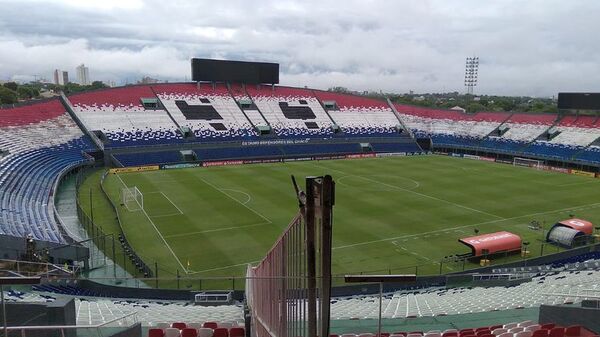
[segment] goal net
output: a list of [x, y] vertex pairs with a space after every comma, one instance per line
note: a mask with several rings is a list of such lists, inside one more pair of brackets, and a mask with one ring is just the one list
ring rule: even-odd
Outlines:
[[513, 165], [515, 166], [519, 166], [535, 168], [540, 168], [543, 166], [543, 162], [539, 160], [530, 159], [526, 158], [515, 157], [513, 160]]
[[122, 188], [121, 192], [122, 202], [129, 211], [143, 210], [143, 195], [136, 186], [132, 187], [128, 187]]

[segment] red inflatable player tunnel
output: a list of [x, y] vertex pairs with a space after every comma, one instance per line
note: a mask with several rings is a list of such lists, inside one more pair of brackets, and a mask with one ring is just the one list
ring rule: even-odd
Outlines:
[[472, 249], [473, 256], [477, 257], [483, 255], [484, 250], [487, 250], [487, 254], [493, 254], [503, 252], [508, 252], [520, 250], [522, 245], [522, 241], [519, 235], [505, 231], [501, 231], [499, 232], [491, 233], [470, 237], [459, 239], [459, 241]]

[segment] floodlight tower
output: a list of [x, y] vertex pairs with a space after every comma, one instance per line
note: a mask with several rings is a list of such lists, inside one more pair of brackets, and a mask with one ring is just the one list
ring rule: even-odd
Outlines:
[[465, 77], [464, 84], [467, 88], [467, 94], [473, 95], [473, 88], [477, 85], [478, 77], [479, 57], [466, 57], [465, 73]]

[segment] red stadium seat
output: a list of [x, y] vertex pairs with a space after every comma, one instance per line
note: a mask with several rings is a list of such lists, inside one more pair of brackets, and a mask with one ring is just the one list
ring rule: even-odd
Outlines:
[[162, 337], [164, 336], [164, 332], [162, 329], [156, 328], [151, 328], [148, 333], [148, 337]]
[[232, 337], [244, 337], [245, 335], [245, 329], [240, 327], [234, 327], [229, 329], [229, 336]]
[[187, 327], [186, 323], [180, 322], [174, 322], [176, 323], [172, 323], [171, 326], [172, 328], [176, 328], [180, 330], [182, 330], [186, 328]]
[[458, 336], [458, 332], [446, 332], [442, 334], [442, 337], [456, 337]]
[[581, 326], [577, 325], [573, 326], [570, 326], [566, 328], [565, 332], [565, 336], [572, 337], [576, 337], [580, 336], [582, 331]]
[[196, 329], [190, 328], [185, 328], [181, 330], [181, 337], [196, 337], [198, 336], [198, 332]]
[[565, 335], [565, 329], [561, 327], [555, 327], [551, 329], [548, 336], [551, 337], [564, 337]]
[[229, 332], [227, 328], [215, 328], [213, 332], [213, 337], [229, 337]]
[[541, 325], [541, 329], [549, 330], [555, 327], [557, 325], [553, 323], [548, 323], [546, 324]]
[[204, 323], [203, 323], [202, 327], [205, 328], [209, 328], [214, 329], [218, 328], [218, 324], [215, 322], [206, 322]]
[[540, 329], [535, 331], [534, 330], [532, 337], [547, 337], [548, 335], [549, 330], [545, 329]]

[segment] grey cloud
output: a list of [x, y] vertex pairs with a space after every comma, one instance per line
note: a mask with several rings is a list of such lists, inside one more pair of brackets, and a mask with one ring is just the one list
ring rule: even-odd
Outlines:
[[561, 90], [597, 90], [600, 74], [600, 45], [594, 43], [599, 26], [600, 3], [593, 1], [518, 0], [490, 1], [465, 0], [457, 1], [429, 0], [394, 1], [293, 1], [281, 0], [245, 1], [171, 1], [145, 0], [140, 8], [89, 8], [70, 5], [62, 1], [32, 1], [0, 0], [0, 79], [41, 73], [48, 77], [54, 68], [72, 70], [79, 63], [87, 63], [94, 78], [122, 83], [147, 75], [170, 80], [183, 80], [189, 73], [189, 58], [195, 56], [281, 62], [283, 84], [325, 88], [338, 84], [358, 90], [414, 91], [463, 91], [464, 57], [477, 55], [481, 58], [479, 87], [475, 91], [484, 93], [550, 96]]

